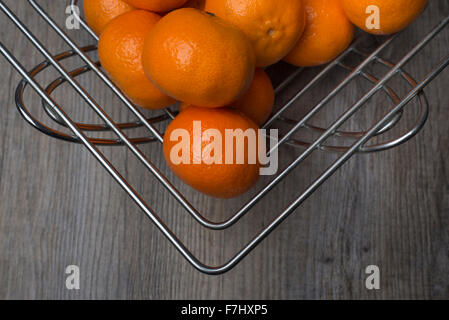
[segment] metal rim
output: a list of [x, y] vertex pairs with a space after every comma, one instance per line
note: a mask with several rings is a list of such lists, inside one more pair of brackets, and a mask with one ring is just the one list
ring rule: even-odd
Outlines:
[[[22, 80], [16, 89], [15, 97], [16, 105], [20, 113], [27, 122], [41, 132], [53, 138], [75, 143], [81, 143], [80, 139], [49, 127], [38, 120], [32, 114], [25, 105], [23, 97], [25, 90], [28, 85], [28, 81]], [[82, 123], [73, 122], [82, 130], [87, 131], [112, 131], [107, 125]], [[42, 106], [48, 116], [56, 123], [67, 128], [67, 126], [54, 112], [50, 105], [42, 98]], [[123, 142], [118, 139], [107, 139], [88, 137], [91, 142], [98, 145], [117, 146], [123, 145]], [[45, 92], [50, 95], [60, 86], [67, 81], [60, 77], [53, 81], [46, 87]], [[33, 68], [29, 73], [32, 78], [51, 66], [51, 63], [44, 61]], [[120, 123], [116, 125], [122, 130], [138, 128], [144, 126], [140, 121], [134, 122]], [[140, 137], [129, 139], [134, 143], [138, 144], [151, 143], [159, 141], [152, 137]], [[73, 51], [69, 50], [53, 56], [56, 61], [61, 61], [77, 54]], [[68, 72], [71, 76], [76, 77], [92, 70], [88, 67], [84, 66]], [[171, 118], [166, 114], [146, 119], [149, 123], [153, 124], [165, 121]], [[90, 52], [96, 50], [96, 46], [91, 45], [81, 48], [85, 52]]]
[[[405, 142], [418, 133], [426, 122], [429, 113], [427, 101], [423, 92], [419, 92], [419, 97], [420, 113], [418, 119], [402, 136], [385, 142], [370, 146], [364, 146], [360, 148], [359, 152], [366, 153], [388, 150]], [[16, 103], [19, 110], [27, 122], [40, 131], [51, 137], [71, 142], [80, 143], [79, 139], [49, 127], [45, 125], [33, 116], [25, 105], [23, 99], [23, 95], [28, 83], [21, 81], [16, 90]], [[112, 130], [105, 124], [98, 124], [80, 123], [74, 122], [81, 130], [95, 132]], [[354, 140], [363, 136], [367, 132], [351, 132], [338, 130], [331, 136], [336, 137]], [[42, 106], [46, 113], [52, 120], [58, 124], [66, 127], [66, 124], [56, 115], [51, 107], [42, 99]], [[93, 137], [89, 139], [95, 144], [112, 146], [115, 145], [123, 145], [122, 141], [115, 139], [102, 139]], [[46, 87], [45, 91], [50, 95], [58, 88], [62, 85], [67, 82], [65, 78], [59, 77], [53, 81]], [[402, 115], [401, 111], [374, 136], [378, 136], [392, 129], [400, 120]], [[346, 152], [350, 147], [331, 145], [320, 145], [319, 149], [323, 151], [332, 152]], [[29, 74], [33, 77], [42, 72], [51, 65], [48, 61], [44, 61], [32, 69]], [[280, 91], [292, 81], [301, 73], [302, 69], [298, 68], [295, 72], [276, 88], [276, 92]], [[82, 66], [69, 72], [70, 77], [77, 77], [93, 70], [87, 66]], [[289, 139], [286, 144], [296, 147], [305, 148], [309, 147], [311, 143], [297, 139]], [[392, 89], [386, 86], [381, 87], [394, 104], [399, 103], [400, 99]], [[144, 126], [140, 121], [117, 124], [120, 129], [134, 129]], [[75, 52], [69, 50], [54, 56], [55, 60], [60, 61], [75, 56]], [[171, 118], [168, 114], [148, 118], [147, 121], [152, 124], [162, 122]], [[130, 140], [135, 143], [140, 144], [156, 142], [158, 140], [151, 137], [141, 137]], [[401, 70], [400, 75], [412, 88], [417, 85], [416, 81], [408, 74]], [[322, 134], [327, 129], [305, 123], [303, 128]], [[378, 82], [378, 78], [360, 70], [359, 74], [374, 84]], [[298, 121], [280, 115], [275, 120], [295, 125]], [[96, 50], [96, 46], [91, 45], [82, 48], [83, 52], [90, 52]], [[378, 57], [377, 61], [391, 68], [394, 64]], [[350, 71], [356, 69], [340, 62], [339, 66]]]
[[[419, 114], [416, 121], [407, 129], [405, 133], [398, 137], [378, 144], [367, 146], [362, 146], [359, 150], [360, 153], [368, 153], [384, 151], [391, 149], [404, 143], [416, 135], [423, 127], [428, 119], [429, 111], [429, 107], [427, 99], [424, 92], [420, 91], [417, 95], [418, 100]], [[402, 109], [381, 129], [373, 136], [373, 138], [381, 135], [393, 129], [397, 123], [401, 120], [403, 113]], [[354, 141], [364, 136], [367, 131], [354, 132], [337, 130], [332, 136], [335, 137], [349, 139]], [[323, 151], [340, 153], [349, 150], [351, 147], [346, 147], [331, 145], [320, 145], [319, 149]], [[393, 103], [397, 105], [401, 100], [392, 89], [386, 86], [381, 87]], [[417, 82], [406, 72], [401, 69], [398, 72], [403, 79], [413, 88], [417, 87]], [[290, 139], [287, 144], [294, 147], [307, 148], [312, 144], [299, 139]], [[303, 127], [304, 128], [317, 133], [322, 134], [327, 130], [324, 128], [312, 125], [306, 123]], [[360, 71], [360, 75], [371, 82], [372, 84], [376, 84], [379, 80], [366, 72]], [[375, 59], [383, 65], [389, 68], [395, 67], [392, 63], [382, 58]], [[280, 116], [278, 120], [290, 124], [294, 125], [299, 121]], [[355, 68], [340, 63], [340, 66], [350, 71], [354, 71]]]

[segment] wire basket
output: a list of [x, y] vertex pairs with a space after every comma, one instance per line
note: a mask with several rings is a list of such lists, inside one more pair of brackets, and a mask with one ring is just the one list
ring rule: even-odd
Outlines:
[[[277, 95], [285, 89], [294, 90], [295, 94], [279, 106], [263, 128], [282, 128], [283, 132], [278, 142], [270, 151], [284, 147], [300, 151], [298, 155], [288, 160], [282, 170], [268, 181], [246, 202], [228, 218], [222, 221], [213, 221], [205, 217], [162, 172], [141, 148], [141, 144], [161, 144], [163, 140], [163, 131], [177, 113], [169, 108], [161, 114], [145, 115], [141, 109], [133, 105], [102, 71], [99, 64], [88, 54], [95, 51], [98, 38], [78, 15], [77, 0], [70, 1], [72, 13], [78, 20], [82, 28], [93, 37], [92, 45], [80, 47], [35, 0], [26, 0], [34, 12], [44, 20], [48, 27], [54, 30], [70, 49], [59, 54], [52, 54], [4, 2], [0, 0], [0, 8], [5, 15], [45, 57], [44, 61], [28, 72], [4, 44], [0, 41], [0, 52], [23, 77], [17, 88], [15, 98], [18, 110], [27, 122], [44, 134], [66, 141], [83, 144], [112, 177], [137, 204], [176, 249], [199, 271], [209, 274], [223, 274], [235, 266], [309, 197], [346, 162], [355, 154], [388, 150], [404, 143], [416, 135], [425, 125], [429, 112], [429, 106], [423, 90], [449, 63], [449, 55], [436, 64], [421, 80], [417, 81], [403, 69], [405, 65], [449, 24], [449, 16], [442, 20], [395, 64], [381, 57], [386, 48], [393, 45], [397, 35], [382, 39], [364, 35], [356, 39], [348, 49], [328, 65], [320, 69], [301, 86], [296, 82], [306, 70], [300, 68], [292, 70], [276, 88]], [[337, 155], [335, 161], [328, 167], [320, 169], [320, 173], [313, 181], [279, 212], [239, 251], [229, 260], [218, 266], [209, 266], [199, 260], [167, 225], [158, 213], [146, 202], [144, 198], [112, 163], [112, 159], [104, 154], [100, 146], [116, 146], [125, 146], [199, 225], [210, 230], [224, 230], [234, 225], [258, 204], [266, 199], [268, 194], [315, 151], [331, 152]], [[116, 122], [80, 83], [76, 78], [84, 74], [101, 79], [113, 94], [117, 96], [134, 120], [125, 122]], [[75, 122], [68, 114], [65, 108], [54, 99], [54, 91], [63, 85], [69, 85], [101, 119], [102, 123]], [[369, 87], [361, 92], [360, 99], [353, 103], [348, 103], [330, 124], [318, 125], [314, 122], [321, 112], [326, 112], [332, 100], [352, 83], [363, 80], [370, 83]], [[371, 99], [381, 93], [390, 101], [388, 110], [377, 119], [369, 116], [366, 130], [344, 129], [346, 124], [357, 122], [357, 114], [368, 105]], [[298, 118], [290, 114], [305, 95], [309, 94], [324, 80], [332, 82], [331, 89], [325, 92], [318, 102]], [[25, 97], [29, 86], [41, 97], [43, 111], [55, 125], [67, 128], [67, 133], [39, 121], [30, 110]], [[386, 138], [402, 119], [405, 110], [417, 107], [416, 117], [405, 132]], [[38, 80], [39, 75], [48, 71], [52, 67], [60, 74], [56, 79], [45, 85]], [[65, 60], [73, 57], [79, 57], [83, 63], [69, 70], [63, 64]], [[401, 94], [389, 84], [394, 77], [399, 77], [406, 94]], [[143, 129], [145, 134], [131, 138], [129, 132], [135, 129]], [[334, 72], [344, 75], [341, 80], [332, 81]], [[380, 77], [374, 73], [375, 67], [384, 68]], [[371, 46], [368, 51], [363, 43], [368, 40]], [[280, 149], [280, 158], [286, 152]], [[105, 132], [112, 136], [103, 137]]]

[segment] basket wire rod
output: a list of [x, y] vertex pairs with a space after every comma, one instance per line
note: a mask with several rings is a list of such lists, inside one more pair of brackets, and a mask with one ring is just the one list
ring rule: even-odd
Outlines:
[[95, 72], [108, 87], [110, 87], [113, 91], [125, 104], [134, 114], [152, 133], [162, 144], [163, 138], [160, 132], [152, 125], [146, 120], [146, 118], [121, 91], [96, 65], [83, 51], [80, 47], [75, 44], [74, 42], [56, 23], [34, 0], [27, 0], [31, 5], [37, 12], [52, 28], [76, 53], [79, 57], [83, 59], [86, 64]]
[[[310, 153], [337, 130], [341, 125], [345, 122], [379, 90], [407, 63], [411, 59], [449, 23], [449, 16], [444, 19], [411, 50], [403, 58], [369, 91], [348, 110], [332, 125], [329, 128], [325, 133], [312, 144], [310, 150], [305, 150], [305, 154]], [[302, 120], [280, 139], [278, 143], [270, 150], [270, 153], [277, 149], [281, 145], [289, 139], [297, 130], [303, 126], [310, 117], [308, 113]], [[376, 57], [373, 53], [370, 57]], [[312, 114], [316, 108], [311, 112]]]
[[167, 109], [164, 109], [166, 113], [170, 119], [174, 120], [176, 116], [176, 114], [172, 112], [169, 108], [165, 108]]

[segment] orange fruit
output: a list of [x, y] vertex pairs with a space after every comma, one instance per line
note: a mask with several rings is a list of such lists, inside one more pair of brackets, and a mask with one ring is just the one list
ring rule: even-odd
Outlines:
[[307, 24], [303, 35], [291, 52], [286, 56], [285, 61], [297, 66], [305, 67], [322, 65], [329, 62], [334, 59], [346, 49], [352, 41], [354, 36], [354, 27], [346, 16], [341, 5], [340, 0], [304, 0], [307, 16]]
[[110, 22], [101, 35], [98, 45], [98, 54], [102, 65], [120, 89], [136, 104], [144, 108], [151, 109], [158, 109], [166, 107], [174, 103], [173, 99], [165, 95], [152, 84], [145, 75], [142, 63], [142, 56], [145, 38], [148, 33], [156, 24], [160, 20], [160, 16], [154, 13], [142, 10], [134, 10], [121, 15]]
[[275, 63], [281, 60], [293, 47], [300, 37], [304, 30], [306, 21], [303, 0], [207, 0], [205, 10], [214, 14], [230, 22], [240, 28], [250, 39], [255, 49], [257, 64], [258, 67], [264, 67]]
[[143, 63], [146, 74], [155, 85], [168, 95], [178, 100], [189, 104], [206, 107], [218, 107], [227, 105], [237, 99], [249, 86], [253, 78], [255, 67], [255, 60], [253, 48], [244, 34], [235, 27], [217, 17], [193, 8], [183, 8], [171, 12], [162, 18], [149, 34], [145, 42], [143, 57]]
[[[263, 68], [257, 68], [255, 74], [254, 78], [248, 90], [244, 94], [243, 96], [233, 103], [228, 107], [237, 109], [261, 127], [269, 118], [273, 110], [275, 97], [274, 89], [270, 79]], [[180, 112], [184, 111], [189, 105], [181, 103], [179, 107]]]
[[165, 12], [182, 7], [187, 1], [188, 0], [124, 0], [128, 3], [133, 6], [137, 8], [148, 10], [155, 12]]
[[121, 0], [84, 0], [83, 5], [84, 11], [84, 15], [87, 23], [94, 32], [98, 35], [101, 33], [109, 22], [116, 17], [135, 8], [125, 2]]
[[[428, 0], [354, 0], [342, 0], [342, 5], [347, 16], [355, 25], [369, 33], [384, 35], [397, 32], [405, 28], [417, 18], [425, 8], [428, 2]], [[379, 29], [371, 29], [367, 27], [367, 22], [374, 11], [368, 11], [367, 8], [373, 5], [379, 7]]]
[[275, 95], [272, 83], [270, 79], [263, 68], [257, 68], [255, 74], [253, 82], [243, 96], [234, 103], [230, 105], [236, 108], [260, 126], [261, 126], [269, 119], [274, 107]]
[[[215, 109], [189, 106], [174, 119], [168, 127], [164, 137], [163, 152], [168, 165], [175, 174], [183, 181], [200, 192], [219, 198], [230, 198], [238, 196], [249, 190], [258, 181], [260, 164], [257, 160], [257, 140], [251, 148], [246, 138], [242, 148], [237, 149], [235, 140], [230, 143], [226, 143], [226, 130], [254, 130], [256, 138], [258, 128], [256, 124], [238, 111], [227, 108], [219, 108]], [[242, 152], [242, 160], [240, 165], [237, 161], [236, 154]], [[226, 152], [234, 152], [227, 158], [233, 161], [226, 161]], [[254, 157], [255, 161], [250, 161], [249, 151]], [[193, 129], [196, 124], [197, 129]], [[215, 132], [213, 135], [211, 129]]]

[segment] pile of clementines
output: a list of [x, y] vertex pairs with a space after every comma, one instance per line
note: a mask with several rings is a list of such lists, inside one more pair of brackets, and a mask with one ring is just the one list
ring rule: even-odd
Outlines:
[[[138, 106], [148, 109], [162, 109], [179, 102], [180, 112], [168, 127], [164, 137], [164, 155], [169, 166], [179, 178], [197, 190], [214, 197], [227, 198], [235, 197], [249, 190], [259, 179], [260, 162], [250, 163], [246, 155], [244, 163], [232, 164], [214, 158], [214, 150], [210, 146], [214, 141], [214, 135], [206, 134], [208, 129], [216, 129], [224, 135], [226, 130], [256, 130], [268, 120], [274, 105], [274, 89], [264, 68], [283, 60], [296, 66], [307, 67], [323, 65], [333, 60], [347, 48], [353, 40], [354, 25], [368, 32], [382, 35], [398, 32], [417, 18], [427, 5], [428, 0], [189, 0], [84, 0], [84, 10], [86, 21], [95, 33], [99, 34], [98, 53], [102, 66], [119, 88]], [[374, 7], [379, 10], [378, 28], [368, 28], [369, 9]], [[179, 147], [182, 136], [171, 136], [178, 128], [192, 133], [185, 143], [186, 148]], [[195, 125], [200, 121], [201, 141], [195, 141]], [[174, 155], [196, 160], [184, 163], [172, 160]]]

